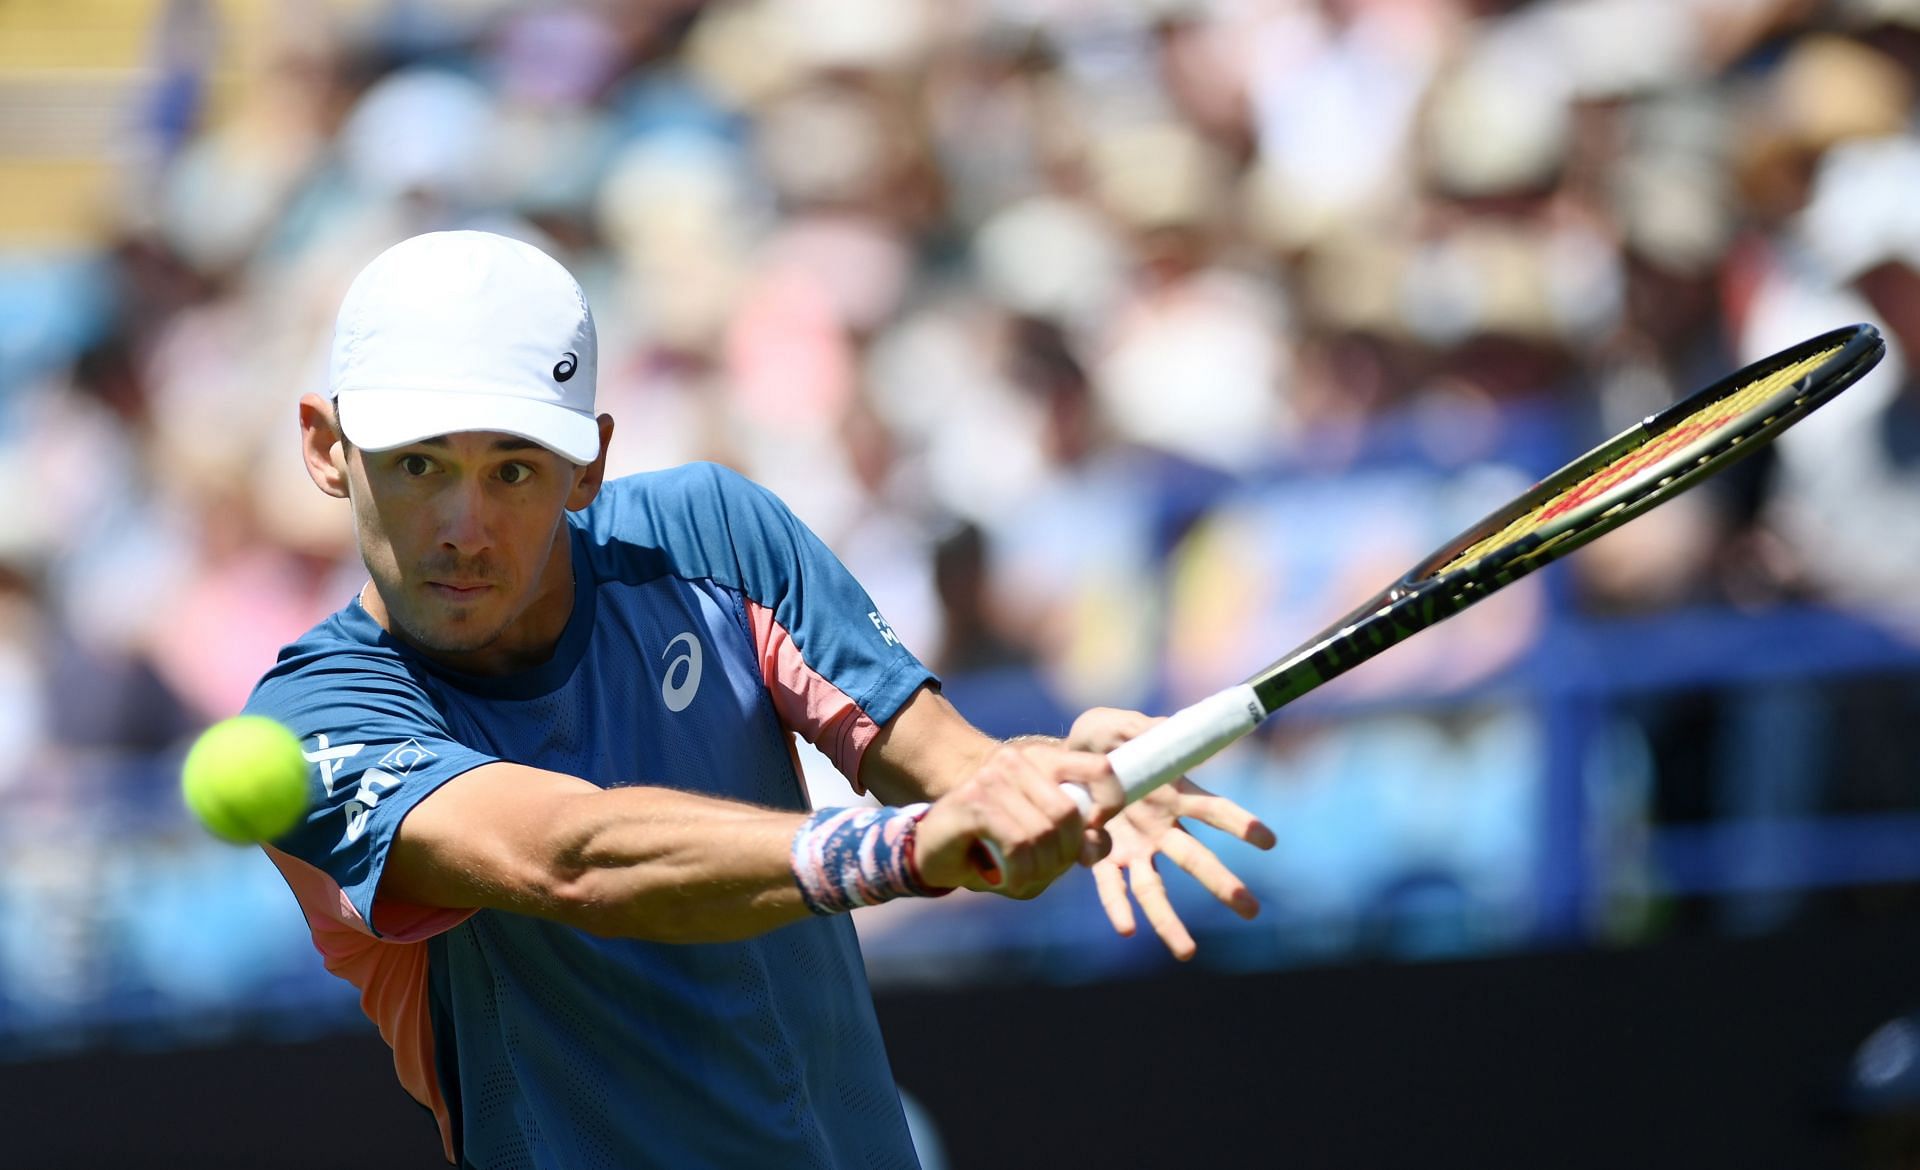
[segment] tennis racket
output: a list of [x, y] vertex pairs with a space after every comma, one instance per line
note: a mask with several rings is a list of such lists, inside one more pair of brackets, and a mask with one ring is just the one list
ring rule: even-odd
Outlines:
[[[1201, 699], [1107, 754], [1130, 803], [1190, 770], [1245, 735], [1277, 710], [1408, 637], [1443, 620], [1687, 490], [1768, 442], [1872, 370], [1884, 354], [1885, 344], [1873, 326], [1861, 324], [1829, 332], [1763, 359], [1694, 394], [1574, 460], [1436, 551], [1364, 604], [1244, 682]], [[982, 875], [1001, 873], [997, 851], [983, 842], [973, 858]], [[1092, 809], [1084, 789], [1066, 785], [1085, 813]]]

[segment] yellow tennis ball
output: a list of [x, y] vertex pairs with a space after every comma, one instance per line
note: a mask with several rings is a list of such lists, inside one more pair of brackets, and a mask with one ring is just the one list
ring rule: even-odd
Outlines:
[[181, 789], [186, 806], [212, 834], [230, 842], [245, 844], [274, 840], [289, 831], [301, 820], [308, 806], [308, 767], [300, 742], [286, 727], [264, 716], [244, 715], [222, 721], [207, 729], [191, 747], [182, 766]]

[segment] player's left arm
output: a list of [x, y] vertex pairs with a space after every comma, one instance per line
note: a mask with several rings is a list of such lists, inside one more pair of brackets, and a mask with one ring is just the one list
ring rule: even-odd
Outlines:
[[[1183, 778], [1144, 796], [1106, 826], [1112, 846], [1092, 869], [1103, 906], [1117, 933], [1131, 936], [1137, 928], [1134, 901], [1169, 950], [1183, 961], [1196, 953], [1195, 941], [1173, 908], [1154, 862], [1163, 855], [1244, 919], [1258, 914], [1259, 902], [1246, 885], [1211, 849], [1186, 831], [1183, 821], [1196, 820], [1264, 850], [1274, 845], [1274, 834], [1246, 809]], [[889, 805], [936, 799], [974, 772], [999, 743], [971, 725], [935, 687], [923, 686], [880, 729], [860, 764], [860, 780], [867, 789]], [[1141, 712], [1094, 707], [1076, 719], [1063, 744], [1075, 750], [1107, 752], [1160, 721]]]
[[923, 683], [880, 728], [860, 760], [858, 780], [864, 789], [890, 806], [937, 799], [967, 779], [1000, 743], [971, 725], [935, 686]]
[[[707, 490], [686, 495], [683, 505], [710, 509], [690, 518], [684, 529], [694, 563], [684, 567], [691, 576], [719, 574], [742, 586], [764, 679], [784, 724], [823, 748], [849, 778], [890, 805], [939, 800], [979, 771], [999, 744], [972, 726], [940, 693], [937, 684], [882, 619], [878, 608], [838, 558], [770, 492], [720, 467], [703, 470]], [[1199, 820], [1265, 849], [1273, 835], [1245, 810], [1182, 779], [1142, 799], [1105, 828], [1088, 829], [1084, 856], [1108, 856], [1094, 867], [1104, 907], [1116, 930], [1128, 936], [1136, 930], [1131, 896], [1176, 957], [1191, 957], [1194, 941], [1171, 907], [1153, 861], [1161, 855], [1186, 870], [1229, 907], [1249, 917], [1258, 905], [1243, 882], [1180, 825], [1183, 820]], [[1105, 752], [1156, 722], [1140, 713], [1101, 708], [1077, 718], [1064, 744], [1069, 748]]]

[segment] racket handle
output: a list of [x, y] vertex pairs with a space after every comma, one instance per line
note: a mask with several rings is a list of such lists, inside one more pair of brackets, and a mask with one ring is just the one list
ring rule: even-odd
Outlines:
[[[1108, 753], [1108, 762], [1122, 784], [1127, 804], [1180, 776], [1252, 730], [1268, 714], [1251, 685], [1243, 684], [1220, 691], [1181, 710], [1161, 723]], [[994, 886], [1001, 885], [1005, 858], [995, 843], [982, 840], [974, 842], [970, 855], [975, 869]], [[1077, 803], [1084, 818], [1093, 813], [1092, 799], [1083, 787], [1065, 783], [1061, 786]]]
[[1216, 693], [1181, 710], [1159, 724], [1108, 753], [1109, 763], [1122, 785], [1128, 804], [1192, 769], [1252, 730], [1268, 714], [1251, 685], [1241, 684]]

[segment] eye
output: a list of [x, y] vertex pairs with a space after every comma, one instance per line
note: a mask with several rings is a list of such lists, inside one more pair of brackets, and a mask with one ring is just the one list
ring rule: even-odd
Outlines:
[[510, 486], [525, 483], [534, 475], [534, 469], [526, 463], [514, 462], [502, 466], [499, 473], [502, 481]]
[[415, 477], [424, 476], [432, 469], [432, 461], [423, 455], [417, 454], [408, 454], [401, 457], [399, 465], [405, 474]]

